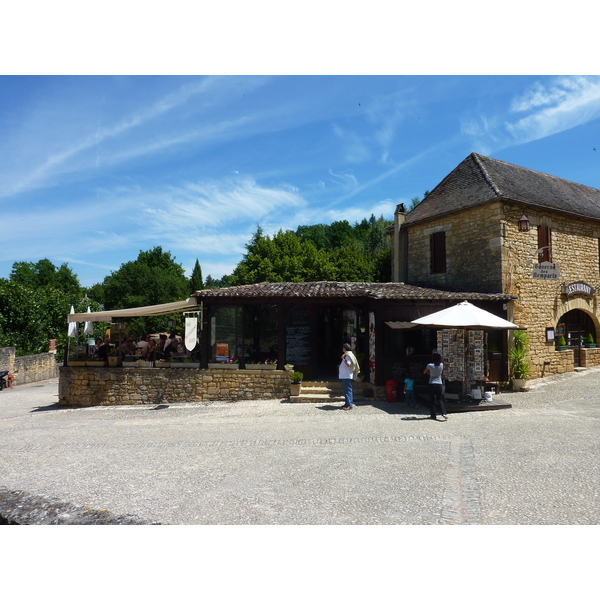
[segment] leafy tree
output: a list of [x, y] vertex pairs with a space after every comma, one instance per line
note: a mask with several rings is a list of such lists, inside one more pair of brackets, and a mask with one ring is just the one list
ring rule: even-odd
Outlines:
[[[189, 296], [189, 281], [185, 276], [184, 269], [169, 252], [163, 252], [162, 247], [158, 246], [148, 251], [140, 251], [136, 260], [122, 264], [120, 268], [105, 278], [103, 283], [104, 291], [105, 309], [110, 310], [122, 308], [130, 308], [167, 303], [184, 299]], [[169, 316], [159, 317], [141, 317], [132, 319], [130, 323], [130, 333], [137, 336], [150, 331], [154, 332], [166, 330]]]
[[22, 261], [13, 263], [10, 277], [10, 281], [21, 284], [30, 289], [38, 289], [42, 287], [49, 286], [60, 290], [68, 296], [73, 302], [78, 301], [83, 294], [83, 290], [77, 277], [68, 266], [67, 263], [63, 263], [58, 269], [49, 259], [45, 258], [35, 263]]
[[189, 285], [190, 294], [196, 291], [204, 288], [202, 276], [202, 271], [198, 259], [196, 259], [195, 265], [190, 278], [190, 287]]
[[205, 289], [221, 288], [228, 287], [232, 286], [232, 275], [224, 275], [222, 278], [218, 279], [213, 278], [211, 275], [207, 275], [205, 282]]

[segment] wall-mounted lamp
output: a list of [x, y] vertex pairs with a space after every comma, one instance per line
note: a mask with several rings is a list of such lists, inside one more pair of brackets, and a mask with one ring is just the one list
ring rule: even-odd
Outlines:
[[521, 232], [528, 232], [530, 229], [530, 222], [528, 218], [524, 215], [519, 219], [518, 224], [518, 230]]

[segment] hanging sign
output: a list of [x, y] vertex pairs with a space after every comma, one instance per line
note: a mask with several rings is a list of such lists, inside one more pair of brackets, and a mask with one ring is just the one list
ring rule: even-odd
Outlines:
[[532, 276], [534, 279], [551, 280], [557, 280], [560, 276], [560, 274], [557, 263], [543, 262], [535, 264], [533, 269]]
[[193, 351], [197, 343], [197, 325], [198, 321], [197, 317], [185, 317], [185, 346], [188, 351]]
[[575, 295], [582, 295], [590, 297], [593, 297], [595, 293], [595, 289], [590, 285], [582, 281], [577, 281], [563, 286], [563, 293], [569, 297]]

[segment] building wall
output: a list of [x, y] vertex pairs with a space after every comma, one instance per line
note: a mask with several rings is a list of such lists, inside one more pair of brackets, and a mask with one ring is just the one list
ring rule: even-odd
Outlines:
[[[592, 221], [528, 207], [526, 213], [531, 223], [531, 230], [527, 232], [518, 232], [517, 221], [523, 209], [507, 205], [505, 212], [505, 234], [502, 247], [504, 291], [519, 298], [512, 303], [513, 314], [508, 317], [519, 325], [527, 327], [530, 344], [529, 356], [533, 377], [573, 370], [574, 366], [573, 352], [556, 352], [554, 342], [546, 342], [546, 327], [556, 328], [565, 312], [575, 309], [581, 310], [590, 316], [596, 327], [595, 340], [600, 332], [600, 313], [597, 296], [600, 291], [600, 269], [598, 240], [600, 233], [599, 225]], [[533, 266], [537, 263], [538, 233], [536, 228], [540, 225], [549, 225], [552, 232], [552, 261], [558, 265], [560, 276], [557, 280], [547, 280], [537, 279], [532, 276]], [[562, 293], [562, 286], [576, 281], [584, 281], [597, 290], [595, 297], [575, 296], [568, 298]], [[586, 365], [599, 364], [597, 353], [589, 351], [586, 355]]]
[[[434, 286], [441, 286], [460, 291], [503, 292], [519, 298], [508, 304], [508, 319], [527, 329], [530, 345], [529, 358], [532, 378], [574, 370], [574, 351], [558, 352], [553, 342], [546, 342], [546, 328], [556, 328], [565, 313], [576, 308], [590, 315], [596, 327], [595, 338], [597, 342], [600, 331], [600, 309], [597, 295], [600, 291], [600, 272], [599, 249], [600, 226], [593, 221], [515, 204], [497, 202], [491, 205], [471, 209], [408, 227], [408, 282]], [[534, 264], [538, 262], [538, 225], [548, 225], [552, 232], [552, 261], [558, 265], [560, 276], [557, 280], [536, 279], [532, 275]], [[447, 272], [443, 274], [430, 274], [430, 235], [437, 231], [446, 231]], [[568, 298], [562, 293], [562, 286], [576, 281], [584, 281], [597, 290], [595, 297], [576, 296]], [[600, 364], [600, 353], [581, 350], [581, 365]], [[529, 232], [518, 232], [518, 221], [524, 211], [532, 224]]]
[[161, 369], [61, 367], [59, 383], [59, 405], [71, 406], [123, 405], [218, 401], [290, 399], [290, 373], [286, 371], [204, 370], [176, 368]]
[[[501, 222], [503, 215], [502, 204], [498, 202], [414, 225], [409, 226], [407, 250], [408, 266], [407, 283], [426, 286], [443, 287], [457, 291], [502, 292], [501, 258], [502, 236]], [[446, 239], [446, 273], [430, 273], [431, 260], [430, 235], [444, 230]]]

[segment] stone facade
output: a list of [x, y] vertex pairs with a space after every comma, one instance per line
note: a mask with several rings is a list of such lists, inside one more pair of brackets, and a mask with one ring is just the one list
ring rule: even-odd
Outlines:
[[[412, 225], [405, 234], [404, 257], [400, 251], [398, 261], [404, 260], [407, 267], [407, 283], [436, 286], [454, 290], [505, 293], [518, 297], [507, 305], [508, 319], [527, 329], [530, 346], [529, 357], [532, 378], [571, 371], [575, 368], [574, 350], [558, 352], [553, 341], [546, 341], [546, 329], [556, 329], [567, 312], [577, 309], [589, 316], [594, 324], [596, 342], [600, 326], [600, 309], [597, 296], [573, 295], [568, 297], [563, 292], [564, 286], [576, 281], [584, 281], [596, 290], [600, 290], [600, 226], [597, 221], [530, 206], [525, 209], [532, 228], [526, 232], [518, 231], [518, 220], [525, 210], [522, 206], [506, 201], [498, 201], [453, 213]], [[546, 225], [551, 229], [552, 262], [558, 266], [560, 274], [558, 279], [545, 280], [532, 277], [534, 266], [538, 261], [538, 227]], [[439, 231], [446, 231], [446, 273], [430, 273], [430, 235]], [[600, 365], [600, 353], [592, 349], [581, 348], [579, 364], [583, 366]], [[400, 240], [397, 228], [393, 239]]]
[[59, 404], [65, 406], [123, 405], [221, 401], [260, 400], [278, 399], [290, 400], [290, 372], [277, 370], [267, 371], [180, 369], [176, 368], [162, 369], [60, 367]]
[[0, 371], [9, 371], [14, 377], [13, 385], [30, 383], [58, 377], [58, 365], [56, 361], [56, 355], [53, 353], [44, 353], [36, 355], [16, 356], [14, 347], [0, 348]]

